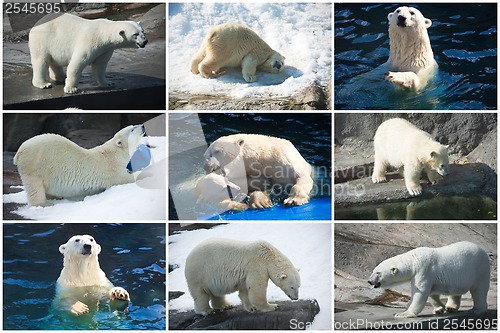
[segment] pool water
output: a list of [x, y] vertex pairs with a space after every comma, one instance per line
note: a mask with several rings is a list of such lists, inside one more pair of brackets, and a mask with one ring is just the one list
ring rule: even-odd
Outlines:
[[335, 86], [335, 109], [446, 109], [450, 110], [471, 109], [476, 110], [497, 109], [497, 3], [489, 3], [467, 4], [463, 3], [447, 4], [422, 4], [409, 5], [420, 10], [424, 16], [433, 22], [428, 31], [435, 58], [439, 66], [438, 76], [419, 92], [396, 90], [384, 78], [385, 69], [381, 66], [387, 61], [389, 54], [388, 24], [387, 15], [403, 4], [342, 4], [334, 5], [335, 17], [335, 60], [334, 64]]
[[[166, 330], [166, 277], [165, 273], [166, 259], [166, 224], [143, 223], [111, 224], [58, 224], [36, 223], [3, 224], [4, 249], [3, 258], [3, 330], [68, 330], [77, 329], [92, 330], [96, 329], [113, 330]], [[75, 234], [91, 234], [102, 248], [99, 257], [100, 266], [114, 285], [123, 287], [130, 293], [131, 301], [126, 311], [109, 312], [105, 303], [100, 305], [99, 311], [78, 317], [59, 313], [53, 310], [51, 306], [55, 291], [55, 284], [62, 268], [63, 259], [58, 247]]]
[[[201, 114], [181, 114], [169, 115], [169, 149], [170, 153], [169, 164], [169, 196], [169, 219], [177, 219], [180, 214], [182, 219], [186, 216], [192, 216], [192, 220], [197, 218], [192, 204], [188, 208], [175, 207], [175, 202], [182, 202], [185, 194], [184, 200], [193, 200], [193, 194], [185, 195], [187, 190], [177, 188], [177, 184], [182, 184], [186, 188], [194, 188], [196, 184], [196, 178], [204, 174], [203, 167], [203, 155], [209, 144], [222, 136], [240, 133], [246, 133], [261, 134], [283, 138], [292, 142], [305, 160], [315, 168], [315, 183], [318, 190], [315, 197], [331, 197], [331, 159], [332, 155], [331, 136], [331, 115], [314, 113], [307, 114], [295, 113], [263, 113], [257, 114], [243, 113], [227, 114]], [[203, 133], [196, 135], [200, 131], [200, 125]], [[183, 211], [177, 213], [176, 208]]]

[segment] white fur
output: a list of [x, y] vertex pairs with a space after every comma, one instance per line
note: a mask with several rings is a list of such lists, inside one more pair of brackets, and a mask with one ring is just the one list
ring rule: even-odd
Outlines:
[[233, 23], [226, 23], [211, 28], [208, 32], [196, 56], [190, 64], [191, 72], [195, 74], [201, 73], [202, 77], [209, 78], [214, 77], [223, 73], [225, 68], [236, 67], [241, 67], [243, 76], [246, 82], [253, 82], [257, 80], [256, 75], [257, 70], [273, 73], [277, 73], [283, 70], [285, 58], [280, 54], [274, 50], [254, 32], [244, 25]]
[[[420, 314], [429, 296], [434, 309], [434, 313], [453, 312], [459, 309], [462, 295], [470, 291], [474, 304], [470, 312], [479, 313], [487, 311], [487, 295], [490, 283], [490, 273], [489, 258], [486, 252], [476, 244], [467, 241], [463, 241], [439, 248], [431, 248], [421, 247], [388, 259], [379, 264], [373, 271], [368, 281], [374, 286], [383, 288], [393, 285], [411, 281], [412, 291], [411, 300], [406, 311], [396, 314], [397, 317], [414, 317]], [[441, 302], [439, 295], [448, 295], [448, 300], [446, 305]]]
[[126, 166], [130, 158], [130, 152], [134, 151], [143, 133], [143, 125], [129, 126], [119, 131], [112, 139], [101, 145], [91, 149], [86, 149], [81, 147], [64, 137], [53, 134], [44, 134], [36, 136], [24, 142], [20, 147], [14, 158], [14, 162], [17, 166], [26, 192], [28, 196], [28, 201], [31, 206], [43, 206], [47, 204], [47, 198], [64, 198], [81, 197], [101, 192], [114, 185], [134, 182], [134, 177], [126, 171]]
[[[284, 203], [288, 205], [301, 205], [309, 202], [309, 195], [313, 187], [313, 181], [311, 177], [312, 169], [290, 141], [283, 139], [269, 136], [254, 134], [235, 134], [222, 137], [213, 142], [206, 151], [204, 157], [204, 168], [207, 173], [223, 168], [229, 180], [241, 188], [243, 192], [250, 194], [255, 191], [264, 191], [276, 184], [284, 186], [293, 185]], [[253, 202], [255, 207], [268, 206], [267, 202]], [[265, 196], [258, 196], [265, 199]]]
[[191, 251], [186, 260], [185, 273], [189, 290], [194, 300], [195, 313], [205, 315], [209, 314], [215, 309], [223, 309], [230, 306], [226, 301], [224, 295], [239, 291], [239, 296], [246, 311], [252, 312], [256, 311], [263, 312], [274, 311], [277, 305], [267, 303], [266, 291], [269, 278], [276, 285], [281, 288], [290, 299], [297, 300], [300, 284], [300, 277], [298, 271], [286, 256], [273, 246], [265, 241], [246, 242], [227, 239], [213, 238], [202, 242]]
[[387, 64], [389, 70], [386, 74], [386, 79], [401, 88], [417, 90], [425, 86], [428, 80], [434, 76], [437, 69], [437, 64], [434, 58], [427, 30], [432, 24], [431, 20], [427, 19], [415, 8], [403, 6], [398, 8], [392, 13], [388, 13], [389, 27], [390, 49], [390, 54]]
[[[196, 202], [197, 205], [202, 205], [206, 203], [210, 205], [215, 205], [217, 209], [224, 211], [231, 210], [244, 210], [248, 208], [248, 205], [234, 200], [234, 197], [238, 196], [241, 192], [241, 188], [221, 175], [213, 173], [206, 175], [197, 182], [194, 193], [197, 201]], [[228, 186], [230, 190], [233, 198], [232, 200], [229, 195]]]
[[[48, 77], [57, 82], [65, 82], [64, 93], [76, 93], [79, 80], [83, 70], [87, 65], [92, 65], [92, 72], [100, 87], [107, 87], [112, 85], [105, 78], [106, 67], [115, 49], [145, 47], [147, 41], [142, 28], [138, 23], [131, 21], [110, 21], [105, 19], [87, 20], [71, 14], [48, 15], [41, 19], [31, 30], [29, 34], [29, 46], [33, 71], [33, 77], [32, 84], [36, 87], [44, 89], [53, 86]], [[63, 66], [67, 66], [67, 73], [64, 72]]]
[[374, 137], [375, 160], [372, 178], [373, 183], [386, 182], [385, 172], [389, 166], [397, 168], [403, 167], [406, 188], [412, 197], [422, 194], [422, 188], [420, 184], [420, 179], [422, 171], [424, 171], [432, 184], [437, 183], [442, 177], [448, 174], [448, 161], [447, 146], [444, 146], [433, 140], [429, 134], [419, 129], [409, 122], [400, 118], [393, 118], [382, 123], [378, 128]]

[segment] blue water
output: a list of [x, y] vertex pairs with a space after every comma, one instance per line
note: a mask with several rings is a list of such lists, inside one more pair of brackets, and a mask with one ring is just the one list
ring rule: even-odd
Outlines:
[[407, 4], [419, 9], [425, 17], [431, 19], [432, 25], [428, 30], [435, 58], [439, 66], [438, 76], [426, 88], [419, 92], [397, 91], [383, 78], [384, 69], [378, 67], [387, 61], [389, 54], [389, 44], [387, 15], [403, 4], [335, 4], [335, 64], [334, 68], [335, 84], [335, 109], [448, 109], [452, 110], [469, 109], [497, 109], [497, 4], [493, 3], [466, 4], [462, 3], [434, 4]]
[[[121, 329], [132, 330], [164, 330], [166, 326], [166, 277], [165, 273], [166, 233], [165, 224], [153, 224], [149, 223], [137, 224], [69, 224], [19, 223], [17, 224], [3, 224], [3, 330], [62, 330], [79, 329], [92, 330], [96, 329], [115, 330]], [[58, 314], [51, 310], [51, 303], [55, 293], [55, 283], [61, 271], [63, 259], [58, 248], [75, 234], [91, 234], [102, 248], [99, 258], [101, 268], [114, 285], [123, 287], [129, 292], [131, 299], [127, 312], [108, 312], [105, 306], [95, 313], [78, 317]]]

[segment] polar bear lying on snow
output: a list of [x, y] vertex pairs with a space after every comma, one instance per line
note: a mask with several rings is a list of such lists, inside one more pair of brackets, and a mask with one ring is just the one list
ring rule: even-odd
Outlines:
[[[421, 247], [385, 260], [376, 267], [367, 281], [376, 288], [389, 286], [411, 281], [411, 299], [406, 311], [394, 315], [398, 317], [416, 317], [423, 309], [429, 296], [434, 309], [434, 313], [454, 312], [459, 309], [462, 295], [470, 291], [474, 304], [470, 312], [475, 313], [482, 313], [487, 311], [487, 295], [490, 283], [490, 273], [489, 256], [482, 248], [475, 244], [467, 241], [463, 241], [439, 248], [431, 248]], [[441, 302], [440, 295], [447, 295], [448, 299], [446, 305]]]
[[225, 295], [238, 291], [245, 310], [249, 312], [269, 312], [277, 309], [277, 305], [267, 303], [266, 291], [269, 279], [285, 293], [291, 300], [297, 300], [299, 296], [300, 276], [298, 271], [286, 256], [267, 241], [259, 241], [247, 242], [227, 239], [213, 238], [202, 242], [191, 251], [186, 260], [185, 274], [189, 290], [194, 300], [194, 309], [196, 314], [207, 315], [215, 310], [222, 310], [232, 307], [225, 301]]
[[388, 14], [389, 25], [390, 53], [387, 63], [388, 71], [385, 75], [386, 79], [396, 86], [401, 88], [417, 90], [421, 88], [435, 75], [438, 66], [434, 58], [427, 30], [432, 24], [431, 20], [424, 17], [420, 11], [414, 8], [405, 6], [397, 8], [394, 12]]
[[[69, 14], [56, 15], [50, 14], [41, 19], [31, 30], [29, 34], [29, 46], [33, 71], [32, 85], [42, 89], [51, 88], [52, 84], [49, 79], [58, 82], [65, 82], [64, 93], [76, 93], [80, 77], [84, 68], [88, 65], [92, 65], [92, 72], [100, 87], [108, 87], [113, 85], [106, 80], [105, 74], [107, 65], [115, 49], [124, 48], [144, 48], [148, 41], [145, 36], [143, 28], [137, 23], [132, 21], [112, 21], [105, 19], [88, 20]], [[63, 67], [67, 66], [66, 75]]]
[[[291, 142], [284, 139], [258, 134], [234, 134], [221, 137], [215, 141], [209, 146], [204, 155], [204, 168], [207, 174], [214, 173], [219, 173], [240, 188], [242, 192], [250, 195], [250, 207], [255, 208], [262, 208], [271, 207], [272, 203], [265, 192], [274, 190], [274, 189], [287, 195], [284, 201], [284, 205], [295, 206], [307, 203], [314, 184], [312, 177], [312, 167], [302, 156]], [[199, 191], [211, 193], [214, 189], [203, 187]]]
[[374, 137], [375, 160], [372, 178], [373, 183], [387, 182], [385, 174], [386, 170], [390, 166], [400, 169], [404, 174], [405, 184], [407, 189], [411, 196], [417, 196], [422, 194], [422, 187], [420, 181], [422, 170], [426, 173], [429, 180], [432, 184], [436, 183], [449, 173], [448, 164], [448, 146], [444, 146], [437, 142], [427, 133], [419, 129], [406, 120], [399, 118], [393, 118], [382, 123], [378, 128]]
[[124, 289], [120, 287], [114, 287], [99, 266], [98, 256], [101, 251], [101, 246], [97, 244], [93, 237], [89, 235], [77, 235], [72, 237], [64, 244], [59, 247], [59, 251], [63, 254], [64, 258], [62, 270], [56, 284], [56, 295], [53, 304], [56, 309], [64, 311], [68, 311], [76, 315], [80, 315], [97, 310], [97, 304], [102, 297], [111, 299], [111, 306], [121, 309], [125, 308], [130, 300], [128, 292]]
[[200, 74], [206, 78], [212, 78], [224, 73], [224, 68], [241, 67], [244, 80], [247, 82], [253, 82], [257, 80], [256, 73], [257, 70], [273, 73], [278, 73], [283, 70], [285, 58], [279, 53], [273, 49], [253, 31], [243, 25], [234, 23], [228, 23], [212, 27], [208, 32], [196, 56], [190, 64], [191, 72], [195, 74]]
[[101, 192], [112, 186], [134, 182], [134, 177], [126, 168], [132, 154], [135, 150], [145, 132], [143, 125], [131, 125], [119, 131], [113, 138], [101, 145], [90, 149], [83, 148], [64, 137], [54, 134], [42, 134], [29, 139], [20, 146], [14, 158], [14, 163], [17, 167], [25, 190], [28, 197], [28, 203], [32, 206], [47, 206], [47, 199], [81, 197]]

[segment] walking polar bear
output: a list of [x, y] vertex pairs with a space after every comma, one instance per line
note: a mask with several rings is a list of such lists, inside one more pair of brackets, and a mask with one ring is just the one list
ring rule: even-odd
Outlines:
[[134, 182], [134, 177], [126, 168], [132, 154], [135, 150], [145, 132], [144, 125], [131, 125], [119, 131], [113, 138], [101, 145], [90, 149], [83, 148], [64, 137], [54, 134], [42, 134], [29, 139], [20, 146], [14, 158], [14, 163], [17, 167], [25, 190], [27, 194], [29, 206], [44, 206], [48, 204], [46, 199], [76, 198], [99, 193], [115, 185], [130, 183]]
[[372, 178], [373, 183], [387, 182], [385, 172], [389, 166], [397, 168], [402, 168], [406, 187], [411, 196], [417, 196], [422, 194], [422, 188], [420, 181], [422, 170], [426, 173], [429, 180], [432, 184], [436, 183], [449, 173], [448, 162], [449, 164], [447, 147], [437, 142], [427, 133], [421, 130], [406, 120], [399, 118], [393, 118], [382, 123], [378, 128], [374, 137], [375, 160]]
[[[148, 41], [145, 36], [143, 28], [137, 23], [132, 21], [112, 21], [105, 19], [88, 20], [69, 14], [56, 15], [50, 14], [41, 19], [31, 30], [29, 34], [29, 46], [33, 71], [33, 77], [32, 82], [33, 86], [44, 89], [53, 87], [50, 79], [56, 82], [65, 82], [64, 92], [72, 94], [78, 91], [78, 84], [83, 70], [86, 66], [91, 65], [93, 75], [100, 87], [108, 87], [113, 85], [105, 77], [107, 65], [115, 49], [124, 48], [144, 48]], [[63, 67], [67, 66], [66, 75]]]
[[[263, 192], [279, 188], [279, 192], [284, 192], [287, 196], [283, 204], [291, 206], [302, 205], [308, 202], [314, 183], [312, 177], [312, 167], [301, 155], [291, 142], [280, 138], [256, 134], [235, 134], [221, 137], [215, 141], [209, 146], [204, 155], [204, 168], [207, 174], [214, 172], [219, 173], [240, 188], [242, 192], [250, 194], [250, 207], [255, 208], [264, 208], [273, 206], [268, 196]], [[211, 191], [207, 188], [200, 188], [201, 191]]]
[[247, 27], [243, 25], [235, 23], [227, 23], [212, 27], [203, 41], [197, 54], [190, 64], [191, 72], [195, 74], [200, 74], [206, 78], [212, 78], [224, 73], [224, 68], [241, 67], [244, 80], [247, 82], [253, 82], [257, 81], [256, 72], [258, 70], [271, 73], [278, 73], [283, 70], [285, 58], [279, 53], [275, 51], [263, 40], [254, 32]]
[[410, 7], [403, 6], [398, 8], [393, 12], [388, 14], [389, 25], [390, 53], [387, 63], [388, 71], [385, 75], [386, 79], [397, 87], [408, 89], [417, 90], [425, 86], [428, 81], [435, 75], [438, 66], [434, 58], [427, 30], [432, 24], [431, 20], [425, 18], [418, 9]]
[[[420, 247], [388, 259], [376, 266], [368, 280], [369, 284], [377, 288], [386, 287], [411, 281], [411, 299], [406, 311], [394, 315], [398, 317], [416, 317], [423, 309], [429, 296], [435, 314], [446, 312], [454, 312], [459, 309], [462, 295], [470, 291], [474, 304], [470, 312], [475, 313], [482, 313], [487, 311], [487, 295], [490, 283], [490, 273], [489, 256], [482, 248], [475, 244], [467, 241], [464, 241], [438, 248]], [[440, 295], [447, 295], [448, 299], [446, 305], [441, 302]]]
[[300, 278], [299, 272], [285, 255], [268, 242], [264, 240], [249, 242], [218, 238], [212, 238], [201, 243], [192, 250], [186, 259], [185, 274], [189, 290], [193, 298], [195, 313], [206, 316], [216, 310], [223, 310], [232, 306], [225, 299], [225, 295], [238, 291], [244, 308], [247, 312], [269, 312], [277, 309], [277, 304], [269, 304], [267, 300], [266, 291], [269, 279], [285, 293], [291, 300], [297, 300], [299, 296]]
[[100, 267], [98, 257], [101, 251], [101, 246], [97, 244], [93, 237], [89, 235], [75, 235], [59, 247], [59, 252], [64, 255], [63, 268], [56, 283], [56, 296], [53, 303], [55, 308], [64, 312], [68, 311], [76, 315], [81, 315], [87, 313], [97, 311], [97, 304], [103, 297], [111, 299], [111, 307], [121, 309], [125, 308], [130, 300], [130, 296], [126, 290], [120, 287], [114, 287]]

